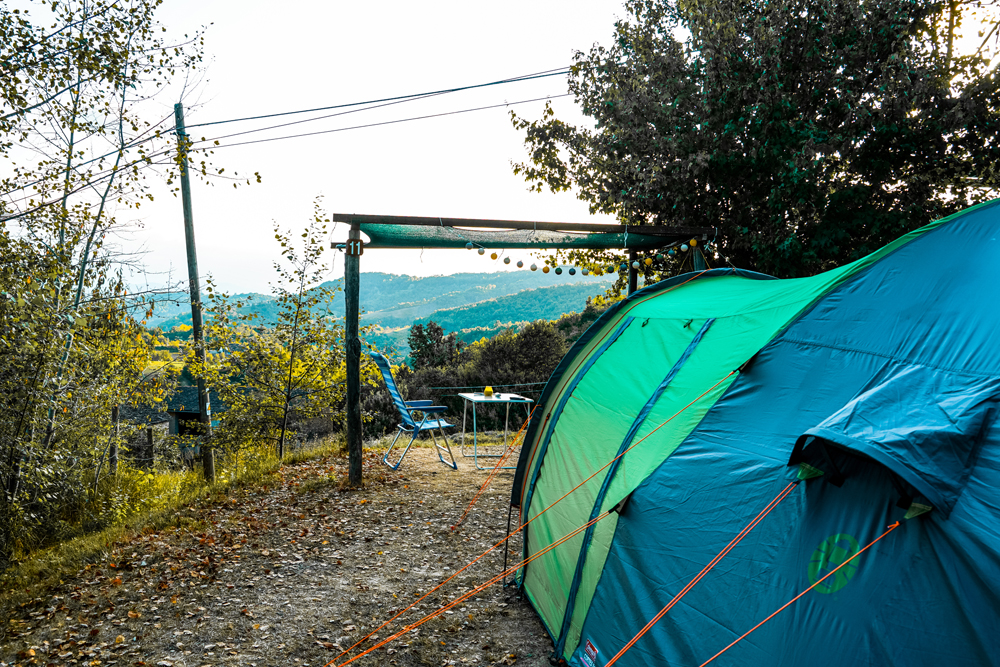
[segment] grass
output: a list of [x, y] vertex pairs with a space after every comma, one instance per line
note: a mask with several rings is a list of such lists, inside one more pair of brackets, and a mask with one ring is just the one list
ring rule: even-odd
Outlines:
[[[143, 493], [155, 499], [154, 503], [147, 502], [140, 506], [144, 511], [127, 514], [116, 524], [30, 553], [19, 563], [0, 574], [0, 606], [9, 608], [18, 605], [35, 596], [37, 592], [58, 584], [65, 578], [78, 572], [88, 564], [101, 561], [113, 545], [123, 542], [143, 533], [159, 531], [171, 527], [195, 529], [198, 523], [183, 514], [183, 509], [193, 504], [222, 498], [237, 490], [263, 485], [283, 466], [323, 457], [342, 456], [346, 453], [342, 438], [332, 438], [288, 455], [280, 462], [275, 455], [241, 456], [236, 470], [221, 468], [212, 484], [205, 485], [200, 470], [180, 472], [162, 472], [152, 476], [140, 473], [147, 481]], [[130, 488], [121, 493], [133, 493], [138, 489]]]

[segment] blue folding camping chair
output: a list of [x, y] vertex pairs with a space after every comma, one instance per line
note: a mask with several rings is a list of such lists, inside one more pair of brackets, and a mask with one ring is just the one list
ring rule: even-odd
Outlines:
[[[380, 370], [387, 388], [400, 415], [401, 421], [397, 435], [383, 457], [382, 462], [394, 470], [398, 469], [417, 436], [423, 431], [430, 432], [440, 460], [443, 464], [457, 470], [457, 465], [443, 430], [454, 426], [439, 418], [431, 420], [431, 416], [444, 412], [448, 407], [434, 405], [432, 400], [403, 401], [395, 382], [387, 359], [377, 352], [369, 351], [368, 353]], [[390, 455], [400, 436], [404, 432], [412, 434], [411, 439], [394, 465], [390, 460]], [[444, 440], [444, 447], [438, 443], [433, 431], [436, 427]], [[451, 462], [444, 459], [442, 452], [448, 453]], [[418, 413], [423, 416], [418, 419], [414, 413]]]

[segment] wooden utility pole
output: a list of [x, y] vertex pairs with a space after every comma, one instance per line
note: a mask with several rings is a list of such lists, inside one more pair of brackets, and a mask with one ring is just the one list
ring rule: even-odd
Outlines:
[[[206, 360], [206, 352], [203, 336], [202, 304], [200, 298], [199, 275], [194, 234], [193, 217], [187, 155], [189, 144], [185, 128], [182, 102], [174, 105], [176, 137], [178, 137], [179, 163], [186, 244], [193, 333], [196, 357], [204, 367]], [[211, 406], [204, 379], [198, 378], [197, 383], [199, 411], [199, 421], [202, 426], [202, 439], [201, 450], [205, 480], [210, 483], [215, 480], [214, 453], [211, 447]]]
[[363, 251], [359, 223], [352, 222], [345, 250], [345, 286], [346, 324], [345, 339], [346, 371], [346, 426], [349, 463], [348, 470], [348, 481], [351, 486], [359, 486], [362, 482], [362, 425], [360, 405], [360, 365], [361, 343], [359, 339], [359, 304], [360, 256]]

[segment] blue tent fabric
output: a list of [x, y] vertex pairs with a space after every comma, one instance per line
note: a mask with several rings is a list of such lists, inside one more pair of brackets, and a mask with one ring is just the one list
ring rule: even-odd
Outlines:
[[[807, 430], [798, 440], [797, 447], [807, 448], [809, 439], [818, 438], [874, 459], [896, 473], [923, 494], [935, 508], [948, 516], [958, 499], [977, 461], [984, 437], [996, 419], [1000, 400], [1000, 379], [940, 371], [923, 366], [909, 366], [896, 370], [892, 376], [864, 391], [818, 425]], [[926, 399], [914, 402], [914, 396]]]
[[[837, 487], [823, 459], [810, 458], [826, 474], [803, 482], [616, 664], [698, 666], [898, 521], [901, 527], [711, 664], [716, 665], [818, 666], [829, 665], [1000, 665], [1000, 425], [996, 422], [1000, 386], [1000, 208], [996, 202], [968, 212], [908, 243], [832, 290], [766, 346], [673, 454], [635, 490], [621, 517], [571, 665], [604, 665], [793, 478], [796, 442], [805, 458], [824, 442], [845, 483]], [[900, 504], [900, 480], [935, 509], [909, 521]]]

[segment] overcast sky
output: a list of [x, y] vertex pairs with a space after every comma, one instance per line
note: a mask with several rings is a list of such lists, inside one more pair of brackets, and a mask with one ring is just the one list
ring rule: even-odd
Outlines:
[[[624, 9], [618, 0], [513, 0], [499, 4], [434, 0], [367, 2], [220, 0], [166, 0], [158, 16], [172, 34], [184, 34], [207, 24], [205, 77], [189, 100], [187, 125], [383, 98], [493, 81], [571, 65], [574, 50], [587, 50], [596, 42], [607, 44]], [[432, 119], [221, 149], [211, 158], [228, 173], [261, 174], [264, 182], [234, 189], [225, 180], [212, 187], [193, 183], [193, 204], [201, 274], [212, 274], [221, 287], [238, 291], [267, 291], [278, 252], [271, 229], [273, 222], [300, 230], [311, 216], [314, 197], [322, 195], [327, 212], [585, 222], [611, 220], [589, 216], [587, 205], [570, 194], [529, 193], [522, 178], [513, 175], [510, 162], [525, 159], [523, 136], [512, 128], [507, 109], [500, 108]], [[445, 95], [221, 141], [225, 143], [325, 130], [564, 94], [567, 88], [564, 76]], [[157, 282], [168, 270], [176, 280], [186, 278], [181, 203], [169, 194], [142, 208], [144, 228], [130, 241], [149, 250], [145, 262]], [[427, 275], [504, 269], [503, 265], [468, 251], [371, 251], [363, 255], [362, 270]], [[214, 137], [301, 118], [285, 118], [191, 129], [192, 138]], [[552, 102], [560, 119], [586, 123], [569, 97]], [[529, 119], [540, 118], [543, 101], [510, 107]], [[331, 277], [342, 276], [342, 255], [337, 256]], [[175, 100], [160, 98], [165, 115]], [[343, 224], [336, 235], [347, 236]]]

